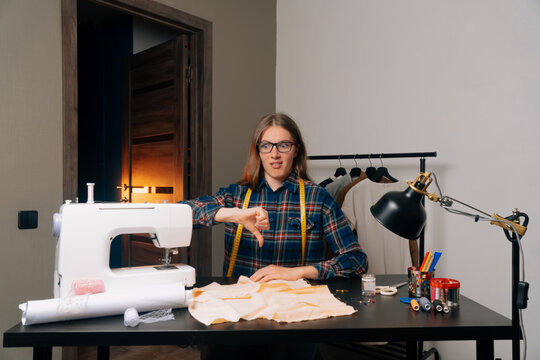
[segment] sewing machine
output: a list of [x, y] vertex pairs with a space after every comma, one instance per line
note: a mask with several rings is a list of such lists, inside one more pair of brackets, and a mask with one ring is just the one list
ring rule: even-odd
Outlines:
[[[69, 296], [72, 282], [76, 280], [93, 279], [102, 280], [106, 291], [166, 283], [176, 283], [189, 287], [195, 284], [195, 268], [184, 264], [169, 264], [169, 250], [190, 246], [192, 230], [192, 211], [189, 205], [181, 204], [94, 203], [66, 203], [60, 207], [60, 213], [54, 214], [53, 221], [53, 234], [58, 238], [56, 250], [54, 278], [54, 298]], [[165, 249], [165, 260], [163, 266], [146, 266], [111, 269], [109, 263], [111, 242], [119, 234], [150, 234], [153, 242], [156, 247]]]

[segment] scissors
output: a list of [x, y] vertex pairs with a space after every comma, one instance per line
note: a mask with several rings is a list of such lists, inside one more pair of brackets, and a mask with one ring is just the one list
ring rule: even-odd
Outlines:
[[394, 285], [382, 286], [376, 286], [376, 293], [383, 295], [389, 296], [397, 294], [397, 289], [402, 286], [408, 284], [408, 282], [403, 282]]

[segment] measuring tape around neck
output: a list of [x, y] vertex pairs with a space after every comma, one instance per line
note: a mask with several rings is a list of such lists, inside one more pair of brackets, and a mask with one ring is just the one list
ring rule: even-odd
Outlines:
[[[301, 222], [302, 244], [302, 259], [301, 264], [304, 265], [305, 257], [305, 250], [307, 226], [306, 218], [305, 195], [305, 187], [303, 179], [299, 178], [300, 194], [300, 202]], [[229, 265], [227, 273], [227, 277], [231, 277], [232, 275], [238, 251], [243, 229], [243, 225], [239, 224], [237, 230], [234, 243]], [[247, 209], [249, 204], [250, 197], [252, 192], [251, 188], [248, 188], [243, 204], [242, 209]]]
[[305, 195], [305, 188], [303, 179], [299, 178], [300, 192], [300, 200], [301, 220], [301, 224], [302, 246], [302, 260], [301, 265], [304, 266], [305, 258], [306, 236], [307, 229], [306, 218]]

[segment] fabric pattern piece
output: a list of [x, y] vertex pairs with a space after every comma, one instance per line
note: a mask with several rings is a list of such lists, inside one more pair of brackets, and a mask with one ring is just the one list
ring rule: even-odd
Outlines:
[[340, 301], [333, 296], [326, 285], [320, 285], [312, 286], [304, 280], [289, 281], [275, 280], [265, 283], [257, 283], [242, 275], [236, 284], [228, 285], [221, 285], [217, 283], [213, 283], [202, 288], [193, 289], [193, 299], [188, 308], [191, 315], [200, 322], [206, 325], [216, 324], [226, 322], [237, 322], [241, 319], [247, 320], [264, 319], [287, 323], [349, 315], [357, 312], [354, 308]]

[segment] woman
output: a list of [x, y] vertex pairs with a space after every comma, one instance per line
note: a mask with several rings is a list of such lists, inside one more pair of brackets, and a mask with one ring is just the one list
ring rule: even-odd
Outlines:
[[[256, 128], [251, 141], [250, 153], [241, 178], [238, 183], [221, 189], [213, 196], [204, 196], [194, 200], [184, 202], [192, 207], [194, 224], [209, 226], [219, 223], [225, 223], [225, 248], [224, 275], [249, 276], [254, 281], [313, 279], [325, 279], [337, 276], [344, 277], [358, 276], [367, 270], [367, 258], [353, 234], [340, 208], [326, 190], [308, 180], [306, 150], [299, 130], [295, 122], [285, 114], [275, 113], [264, 116]], [[331, 260], [325, 260], [325, 249], [327, 245], [335, 255]], [[244, 200], [250, 191], [249, 206], [242, 210]], [[240, 238], [237, 252], [233, 251], [236, 236]], [[305, 204], [305, 226], [302, 226], [302, 208]], [[246, 228], [238, 235], [238, 224]], [[301, 199], [302, 187], [305, 194], [305, 202]]]

